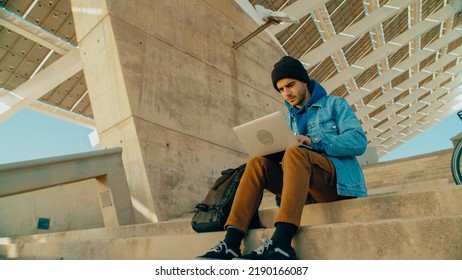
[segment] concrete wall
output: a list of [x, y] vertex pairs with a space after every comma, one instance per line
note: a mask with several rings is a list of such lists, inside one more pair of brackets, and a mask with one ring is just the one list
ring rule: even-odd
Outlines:
[[81, 55], [96, 123], [100, 136], [102, 148], [119, 146], [123, 148], [123, 158], [137, 222], [153, 222], [176, 217], [193, 210], [196, 203], [200, 202], [221, 170], [243, 163], [248, 158], [231, 130], [233, 126], [277, 110], [285, 110], [280, 98], [271, 86], [270, 73], [274, 64], [284, 53], [263, 33], [248, 42], [236, 51], [231, 48], [233, 41], [239, 41], [258, 27], [234, 1], [224, 0], [180, 0], [158, 1], [147, 0], [127, 1], [109, 0], [103, 1], [71, 0]]
[[[94, 179], [82, 181], [70, 184], [57, 186], [53, 188], [45, 189], [13, 196], [0, 198], [0, 237], [14, 237], [18, 236], [42, 233], [66, 231], [81, 229], [104, 227], [104, 225], [98, 199], [98, 195]], [[39, 218], [46, 218], [50, 219], [49, 229], [37, 229], [38, 221]]]

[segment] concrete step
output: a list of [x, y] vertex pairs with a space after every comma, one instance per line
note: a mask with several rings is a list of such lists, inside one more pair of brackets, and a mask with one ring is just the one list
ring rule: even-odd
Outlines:
[[[197, 234], [193, 231], [190, 225], [190, 219], [184, 219], [152, 224], [143, 224], [111, 228], [107, 228], [35, 235], [13, 238], [0, 238], [0, 257], [29, 259], [27, 258], [52, 259], [60, 258], [87, 259], [119, 259], [144, 258], [165, 259], [188, 259], [194, 255], [200, 254], [212, 247], [212, 243], [223, 238], [223, 232]], [[393, 194], [381, 195], [335, 202], [314, 204], [305, 206], [302, 218], [302, 227], [299, 232], [299, 236], [306, 235], [311, 238], [309, 232], [317, 228], [345, 228], [381, 224], [392, 222], [393, 227], [402, 227], [408, 223], [413, 224], [415, 220], [431, 221], [459, 217], [462, 213], [462, 188], [454, 187], [422, 191], [401, 192]], [[247, 248], [254, 248], [260, 237], [271, 234], [273, 221], [277, 213], [277, 207], [260, 211], [261, 220], [269, 228], [250, 231], [245, 243]], [[310, 249], [309, 253], [300, 249], [300, 257], [308, 259], [330, 258], [337, 255], [318, 255]], [[172, 248], [168, 249], [165, 256], [151, 255], [144, 251], [144, 246], [149, 250], [161, 250], [168, 243]], [[104, 246], [119, 248], [108, 255], [101, 255]], [[182, 252], [181, 248], [187, 245], [195, 244], [188, 252]], [[293, 243], [297, 246], [306, 242], [304, 237]], [[380, 256], [369, 253], [365, 258], [377, 258]], [[446, 230], [443, 228], [435, 229], [434, 233]]]
[[[458, 214], [462, 214], [462, 188], [458, 187], [447, 187], [445, 188], [426, 190], [416, 190], [402, 191], [395, 193], [372, 196], [361, 198], [325, 203], [306, 205], [303, 210], [301, 225], [318, 225], [351, 222], [365, 222], [386, 219], [436, 216]], [[277, 214], [277, 209], [273, 208], [264, 211], [260, 211], [260, 219], [264, 225], [271, 227], [273, 221]]]
[[441, 179], [434, 179], [421, 182], [407, 181], [400, 182], [392, 184], [384, 184], [376, 185], [376, 188], [368, 189], [368, 193], [370, 196], [380, 194], [402, 192], [400, 191], [423, 190], [428, 190], [444, 188], [449, 187], [454, 187], [458, 186], [452, 181], [447, 178], [443, 178]]
[[398, 185], [402, 183], [410, 184], [415, 183], [421, 184], [427, 181], [442, 179], [447, 179], [451, 182], [453, 182], [451, 167], [451, 163], [452, 149], [440, 151], [413, 157], [363, 166], [364, 176], [365, 174], [366, 184], [369, 190], [384, 187], [389, 187], [393, 185]]
[[195, 233], [191, 226], [191, 219], [177, 219], [176, 220], [154, 223], [139, 224], [115, 227], [98, 228], [72, 231], [60, 232], [13, 237], [6, 237], [0, 238], [0, 245], [13, 243], [17, 244], [30, 243], [36, 242], [41, 243], [68, 240], [79, 240], [84, 241], [88, 240], [111, 239], [134, 237], [154, 236], [163, 235], [176, 235], [191, 234]]
[[379, 221], [360, 223], [349, 223], [334, 225], [324, 225], [302, 228], [295, 241], [298, 249], [300, 259], [376, 259], [380, 260], [393, 259], [426, 259], [432, 260], [441, 259], [445, 260], [452, 259], [462, 259], [462, 236], [459, 229], [462, 225], [462, 214], [461, 215], [447, 216], [383, 220]]
[[[401, 192], [327, 203], [310, 204], [304, 207], [301, 223], [303, 225], [317, 225], [338, 223], [371, 221], [385, 219], [448, 215], [453, 214], [462, 214], [462, 204], [458, 203], [462, 200], [462, 188], [454, 187], [430, 190]], [[118, 227], [102, 228], [34, 235], [9, 238], [0, 238], [0, 244], [12, 243], [47, 242], [58, 240], [82, 240], [109, 239], [165, 235], [174, 235], [193, 234], [190, 217], [165, 222], [131, 225]], [[265, 228], [272, 228], [278, 210], [277, 206], [259, 211], [260, 219]]]
[[366, 184], [369, 190], [371, 190], [382, 187], [395, 185], [399, 185], [422, 184], [427, 184], [430, 182], [434, 182], [439, 180], [453, 183], [454, 182], [452, 176], [452, 174], [446, 174], [448, 175], [440, 176], [436, 176], [422, 177], [412, 178], [398, 177], [401, 179], [397, 180], [396, 177], [393, 181], [390, 177], [390, 179], [378, 180], [372, 183], [366, 181]]
[[[462, 226], [462, 215], [450, 215], [446, 216], [405, 219], [392, 219], [368, 222], [347, 223], [311, 226], [303, 226], [296, 235], [293, 243], [299, 259], [323, 260], [328, 259], [425, 259], [462, 259], [462, 236], [459, 231]], [[208, 251], [216, 241], [223, 238], [223, 232], [177, 235], [166, 235], [143, 237], [105, 240], [101, 239], [82, 241], [59, 241], [43, 243], [9, 244], [5, 250], [10, 252], [9, 257], [51, 259], [120, 260], [128, 259], [133, 260], [153, 259], [158, 260], [175, 260], [192, 259]], [[260, 229], [251, 231], [246, 238], [243, 247], [244, 254], [259, 246], [259, 238], [271, 236], [274, 229]], [[18, 253], [13, 256], [12, 252]]]

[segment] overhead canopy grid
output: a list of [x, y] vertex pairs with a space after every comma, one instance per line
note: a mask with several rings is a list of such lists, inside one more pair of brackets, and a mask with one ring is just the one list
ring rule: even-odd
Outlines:
[[[369, 140], [369, 146], [376, 146], [380, 157], [387, 154], [438, 122], [460, 109], [462, 89], [462, 1], [458, 0], [244, 0], [235, 0], [259, 25], [263, 24], [254, 7], [258, 5], [270, 10], [283, 12], [297, 19], [299, 23], [288, 23], [269, 26], [265, 32], [278, 43], [286, 53], [300, 59], [304, 64], [310, 76], [322, 83], [332, 95], [345, 97], [357, 114]], [[76, 50], [77, 45], [70, 0], [0, 0], [0, 87], [0, 122], [25, 107], [37, 110], [87, 126], [94, 126], [93, 115], [81, 63]]]

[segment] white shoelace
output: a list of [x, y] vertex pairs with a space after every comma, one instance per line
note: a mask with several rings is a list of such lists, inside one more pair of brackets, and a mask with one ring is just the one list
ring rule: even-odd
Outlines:
[[233, 251], [234, 250], [228, 249], [227, 244], [223, 241], [218, 241], [216, 245], [209, 251], [211, 251], [219, 253], [222, 252], [223, 248], [225, 249], [225, 253], [233, 255], [234, 257], [238, 257], [238, 254]]
[[225, 242], [223, 241], [218, 241], [216, 245], [213, 247], [212, 247], [210, 251], [216, 252], [218, 253], [222, 251], [224, 246], [226, 250], [227, 248], [227, 246]]
[[269, 246], [273, 244], [273, 242], [272, 240], [267, 238], [260, 239], [262, 243], [260, 247], [255, 250], [255, 252], [259, 255], [263, 254], [267, 249], [268, 251]]
[[[261, 241], [262, 243], [260, 247], [255, 250], [254, 250], [258, 255], [262, 255], [265, 251], [269, 249], [269, 245], [270, 247], [273, 243], [273, 240], [266, 238], [261, 239]], [[275, 248], [274, 251], [279, 253], [289, 258], [290, 256], [288, 253], [279, 248]]]

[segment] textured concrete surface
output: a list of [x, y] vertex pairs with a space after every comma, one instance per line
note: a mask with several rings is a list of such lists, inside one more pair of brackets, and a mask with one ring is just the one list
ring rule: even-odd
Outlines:
[[[72, 0], [73, 7], [82, 11], [75, 14], [76, 30], [93, 111], [101, 142], [101, 147], [121, 146], [124, 150], [123, 157], [131, 193], [135, 201], [135, 219], [139, 223], [161, 221], [180, 216], [189, 211], [204, 197], [211, 183], [221, 170], [243, 163], [247, 157], [232, 131], [232, 127], [250, 120], [284, 108], [279, 96], [271, 86], [270, 73], [274, 63], [284, 54], [263, 32], [236, 51], [232, 48], [233, 41], [238, 41], [256, 28], [256, 24], [240, 8], [234, 1], [184, 1], [180, 0], [164, 1], [143, 0], [132, 2], [109, 0], [104, 1]], [[99, 13], [85, 13], [87, 7]], [[265, 60], [255, 60], [263, 56]]]
[[[461, 259], [462, 238], [459, 231], [462, 221], [462, 208], [459, 202], [462, 195], [462, 189], [458, 187], [425, 191], [413, 191], [331, 203], [306, 205], [301, 227], [294, 240], [293, 244], [300, 259]], [[206, 233], [195, 233], [191, 228], [188, 218], [153, 224], [146, 224], [26, 236], [17, 238], [0, 238], [0, 258], [40, 259], [189, 259], [206, 251], [224, 236], [224, 232]], [[274, 229], [269, 222], [276, 209], [261, 210], [262, 220], [267, 223], [268, 229], [251, 230], [246, 238], [242, 249], [246, 252], [255, 249], [261, 237], [270, 237]]]
[[[299, 259], [415, 259], [462, 259], [462, 237], [459, 232], [462, 222], [462, 215], [430, 217], [407, 219], [392, 219], [358, 223], [348, 223], [311, 226], [303, 226], [294, 239], [294, 245]], [[96, 239], [84, 241], [70, 241], [0, 245], [0, 256], [8, 258], [35, 259], [169, 259], [191, 259], [207, 251], [219, 240], [223, 238], [223, 232], [182, 235], [164, 235], [132, 238], [110, 239]], [[248, 252], [258, 247], [260, 237], [270, 237], [274, 229], [251, 230], [244, 243], [243, 251]]]

